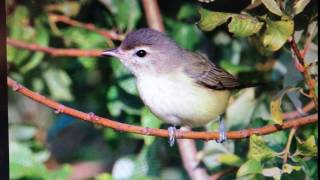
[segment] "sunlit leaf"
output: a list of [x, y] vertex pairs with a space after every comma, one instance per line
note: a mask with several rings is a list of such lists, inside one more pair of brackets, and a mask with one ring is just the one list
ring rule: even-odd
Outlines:
[[311, 0], [299, 0], [295, 2], [293, 9], [293, 13], [296, 15], [302, 12], [306, 6], [310, 3]]
[[199, 11], [201, 20], [197, 24], [199, 28], [204, 31], [211, 31], [215, 29], [217, 27], [227, 22], [227, 20], [234, 14], [229, 13], [215, 12], [200, 8]]
[[295, 153], [295, 155], [310, 156], [317, 156], [318, 150], [316, 142], [314, 136], [310, 136], [305, 142], [300, 142], [298, 141], [297, 149]]
[[78, 14], [80, 9], [80, 3], [76, 1], [67, 1], [62, 3], [56, 4], [50, 4], [45, 7], [47, 11], [54, 12], [59, 12], [67, 16], [74, 16]]
[[298, 90], [299, 88], [286, 87], [286, 88], [277, 93], [277, 95], [272, 98], [270, 105], [272, 119], [275, 123], [280, 124], [284, 123], [283, 122], [283, 114], [281, 108], [281, 104], [283, 96], [287, 93], [290, 92]]
[[269, 11], [279, 16], [282, 16], [283, 14], [278, 4], [275, 0], [261, 0], [262, 2]]
[[233, 33], [237, 36], [250, 36], [258, 32], [261, 28], [263, 24], [264, 23], [260, 22], [255, 18], [247, 15], [237, 14], [218, 12], [210, 11], [202, 8], [201, 7], [199, 11], [201, 18], [199, 22], [198, 21], [198, 26], [201, 30], [205, 31], [209, 31], [213, 30], [217, 27], [227, 22], [230, 17], [231, 21], [228, 25], [229, 31]]
[[45, 79], [51, 95], [54, 99], [59, 100], [69, 101], [73, 100], [73, 96], [71, 93], [70, 88], [71, 84], [71, 80], [69, 76], [65, 71], [58, 69], [49, 69], [45, 72], [44, 73], [44, 79]]
[[268, 50], [275, 51], [281, 48], [291, 35], [292, 35], [294, 26], [294, 22], [289, 18], [284, 17], [281, 21], [273, 21], [269, 19], [266, 19], [266, 30], [264, 34], [262, 36], [262, 40], [263, 44]]
[[103, 174], [99, 174], [99, 175], [95, 177], [95, 180], [113, 180], [112, 177], [113, 176], [109, 173], [101, 173]]
[[255, 174], [261, 174], [262, 172], [262, 166], [260, 162], [252, 159], [249, 160], [242, 165], [237, 172], [237, 177], [246, 176], [246, 175]]
[[222, 154], [218, 156], [218, 161], [224, 164], [226, 164], [232, 166], [236, 166], [238, 167], [242, 165], [243, 164], [243, 160], [238, 156], [234, 154], [228, 153], [230, 154]]
[[226, 122], [228, 129], [238, 128], [242, 128], [247, 127], [249, 123], [255, 107], [256, 105], [255, 96], [255, 92], [254, 88], [247, 88], [242, 91], [243, 93], [227, 108], [226, 113]]
[[276, 152], [275, 152], [266, 145], [263, 140], [261, 136], [258, 136], [254, 135], [250, 137], [250, 142], [249, 149], [248, 158], [251, 159], [258, 161], [263, 161], [270, 158], [274, 157], [276, 154]]
[[302, 167], [300, 166], [295, 166], [288, 164], [284, 164], [282, 169], [284, 173], [286, 173], [291, 174], [293, 170], [294, 171], [295, 170], [296, 171], [300, 171]]
[[229, 24], [228, 23], [229, 31], [233, 33], [237, 36], [246, 37], [246, 36], [250, 36], [258, 32], [261, 28], [263, 24], [263, 23], [252, 17], [244, 15], [236, 15], [238, 16], [233, 16], [230, 23]]

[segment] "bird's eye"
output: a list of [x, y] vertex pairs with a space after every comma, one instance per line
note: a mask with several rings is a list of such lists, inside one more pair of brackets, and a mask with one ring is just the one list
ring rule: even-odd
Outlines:
[[143, 57], [147, 54], [145, 50], [138, 50], [136, 53], [137, 56], [139, 57]]

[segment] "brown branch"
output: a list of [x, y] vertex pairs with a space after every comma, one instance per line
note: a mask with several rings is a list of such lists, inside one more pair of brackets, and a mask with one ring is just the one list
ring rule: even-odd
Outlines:
[[124, 39], [124, 35], [118, 34], [116, 32], [112, 31], [108, 31], [103, 29], [97, 28], [94, 24], [90, 23], [82, 23], [65, 16], [53, 14], [49, 14], [49, 20], [51, 20], [53, 22], [62, 22], [69, 25], [74, 26], [80, 27], [97, 33], [103, 36], [108, 39], [117, 40], [122, 40]]
[[[8, 77], [7, 78], [7, 84], [15, 91], [20, 93], [29, 98], [42, 104], [55, 110], [56, 113], [61, 113], [69, 115], [84, 121], [90, 122], [96, 124], [114, 129], [123, 132], [137, 133], [138, 134], [151, 136], [164, 137], [169, 137], [169, 134], [167, 130], [159, 129], [137, 126], [121, 123], [105, 118], [99, 117], [92, 113], [85, 113], [69, 107], [67, 107], [30, 90], [24, 87], [15, 81]], [[286, 129], [294, 128], [318, 122], [318, 114], [313, 114], [311, 115], [290, 120], [285, 122], [281, 125], [268, 125], [258, 128], [251, 128], [235, 131], [231, 131], [227, 132], [227, 139], [240, 139], [249, 137], [252, 135], [264, 135], [272, 133]], [[175, 133], [177, 139], [188, 139], [211, 140], [215, 140], [219, 138], [219, 133], [215, 132], [203, 132], [185, 131], [181, 131], [177, 130], [176, 135]]]
[[[200, 167], [200, 160], [196, 158], [197, 151], [195, 141], [190, 139], [178, 139], [177, 141], [182, 160], [183, 164], [183, 165], [189, 176], [192, 180], [198, 180], [209, 179], [209, 176], [204, 168]], [[183, 127], [179, 130], [186, 131], [190, 131], [190, 128], [184, 127]]]
[[164, 32], [164, 28], [161, 13], [160, 15], [160, 10], [158, 5], [157, 0], [143, 0], [142, 3], [143, 3], [143, 7], [145, 12], [145, 16], [147, 19], [147, 23], [149, 27], [159, 31]]
[[15, 47], [29, 50], [34, 51], [38, 51], [42, 52], [47, 53], [52, 56], [58, 56], [77, 57], [97, 57], [102, 55], [100, 54], [104, 51], [102, 50], [97, 50], [99, 49], [94, 50], [90, 50], [72, 49], [54, 48], [50, 47], [46, 47], [35, 44], [23, 42], [15, 39], [9, 38], [7, 38], [7, 44], [8, 44]]
[[292, 37], [288, 40], [294, 53], [297, 58], [299, 63], [303, 68], [303, 72], [302, 72], [307, 83], [309, 88], [310, 94], [312, 96], [313, 102], [315, 103], [315, 107], [317, 111], [318, 109], [318, 98], [316, 93], [315, 92], [314, 88], [315, 80], [311, 78], [310, 74], [309, 74], [304, 61], [304, 58], [301, 53], [297, 46], [297, 45], [293, 37]]
[[[299, 117], [303, 116], [302, 115], [302, 113], [298, 111], [293, 111], [291, 112], [287, 112], [283, 114], [283, 118], [286, 119], [291, 119]], [[305, 106], [302, 108], [302, 112], [305, 113], [309, 112], [310, 111], [315, 108], [315, 103], [314, 105], [313, 101], [310, 102]]]

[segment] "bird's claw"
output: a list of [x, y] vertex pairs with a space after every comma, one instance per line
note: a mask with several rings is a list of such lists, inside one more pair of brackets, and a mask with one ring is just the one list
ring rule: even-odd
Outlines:
[[226, 141], [227, 139], [226, 132], [225, 134], [224, 122], [221, 118], [219, 121], [219, 139], [215, 141], [218, 143], [222, 143]]
[[172, 126], [168, 128], [169, 136], [169, 145], [172, 147], [174, 145], [175, 141], [176, 127]]

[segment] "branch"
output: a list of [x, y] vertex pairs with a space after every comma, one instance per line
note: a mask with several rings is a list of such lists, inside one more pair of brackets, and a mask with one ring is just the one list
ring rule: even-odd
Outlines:
[[[137, 133], [138, 134], [151, 136], [164, 137], [169, 137], [169, 134], [167, 130], [152, 128], [137, 126], [121, 123], [105, 118], [99, 117], [92, 113], [85, 113], [69, 107], [67, 107], [30, 90], [13, 80], [9, 77], [7, 77], [7, 84], [15, 91], [20, 93], [29, 98], [42, 104], [55, 110], [56, 113], [61, 113], [69, 115], [79, 119], [85, 121], [114, 129], [123, 132]], [[294, 128], [318, 122], [318, 114], [313, 114], [311, 115], [297, 118], [286, 121], [281, 125], [268, 125], [258, 128], [250, 128], [237, 131], [231, 131], [227, 132], [227, 139], [240, 139], [249, 137], [253, 135], [264, 135], [269, 134], [286, 129]], [[219, 133], [215, 132], [203, 132], [185, 131], [181, 131], [177, 130], [176, 135], [176, 139], [188, 139], [211, 140], [215, 140], [219, 138]]]
[[288, 159], [288, 155], [290, 154], [290, 149], [291, 145], [294, 135], [296, 132], [297, 128], [292, 128], [290, 132], [286, 146], [283, 152], [284, 153], [283, 158], [283, 165], [285, 165], [286, 164]]
[[[186, 139], [181, 139], [177, 140], [177, 141], [182, 160], [183, 164], [183, 165], [189, 176], [192, 180], [196, 180], [209, 179], [209, 177], [205, 169], [199, 166], [200, 164], [200, 160], [196, 158], [197, 152], [196, 145], [194, 140]], [[183, 127], [179, 130], [190, 131], [190, 128], [184, 127]]]
[[[318, 98], [316, 93], [315, 92], [314, 88], [315, 84], [315, 80], [311, 78], [310, 74], [309, 74], [306, 66], [304, 60], [304, 58], [301, 53], [297, 46], [296, 41], [295, 43], [294, 37], [292, 37], [288, 40], [294, 53], [298, 60], [299, 64], [300, 67], [301, 65], [302, 72], [307, 83], [309, 88], [310, 94], [312, 97], [313, 101], [315, 105], [316, 110], [318, 110]], [[300, 69], [299, 67], [298, 70]]]
[[99, 49], [94, 50], [90, 50], [72, 49], [55, 48], [40, 46], [40, 45], [23, 42], [15, 39], [7, 38], [7, 44], [8, 44], [15, 47], [29, 50], [33, 51], [37, 51], [44, 52], [52, 56], [58, 56], [77, 57], [97, 57], [102, 55], [100, 54], [104, 51], [102, 50], [97, 50]]
[[[291, 111], [293, 112], [288, 112], [284, 114], [283, 113], [283, 118], [286, 119], [291, 119], [296, 118], [301, 116], [301, 112], [297, 111]], [[309, 112], [310, 111], [315, 108], [315, 103], [314, 105], [313, 101], [309, 102], [308, 104], [302, 108], [302, 112], [305, 113]]]
[[62, 22], [69, 25], [74, 26], [80, 27], [97, 33], [103, 36], [108, 39], [117, 40], [122, 40], [124, 39], [124, 35], [118, 34], [116, 32], [112, 31], [108, 31], [103, 29], [97, 28], [94, 24], [90, 23], [82, 23], [78, 21], [71, 19], [68, 17], [60, 15], [53, 14], [49, 14], [49, 20], [53, 22]]
[[145, 12], [145, 16], [147, 19], [147, 23], [149, 27], [159, 31], [164, 32], [164, 28], [161, 13], [160, 15], [160, 10], [158, 5], [157, 0], [143, 0], [143, 7]]

